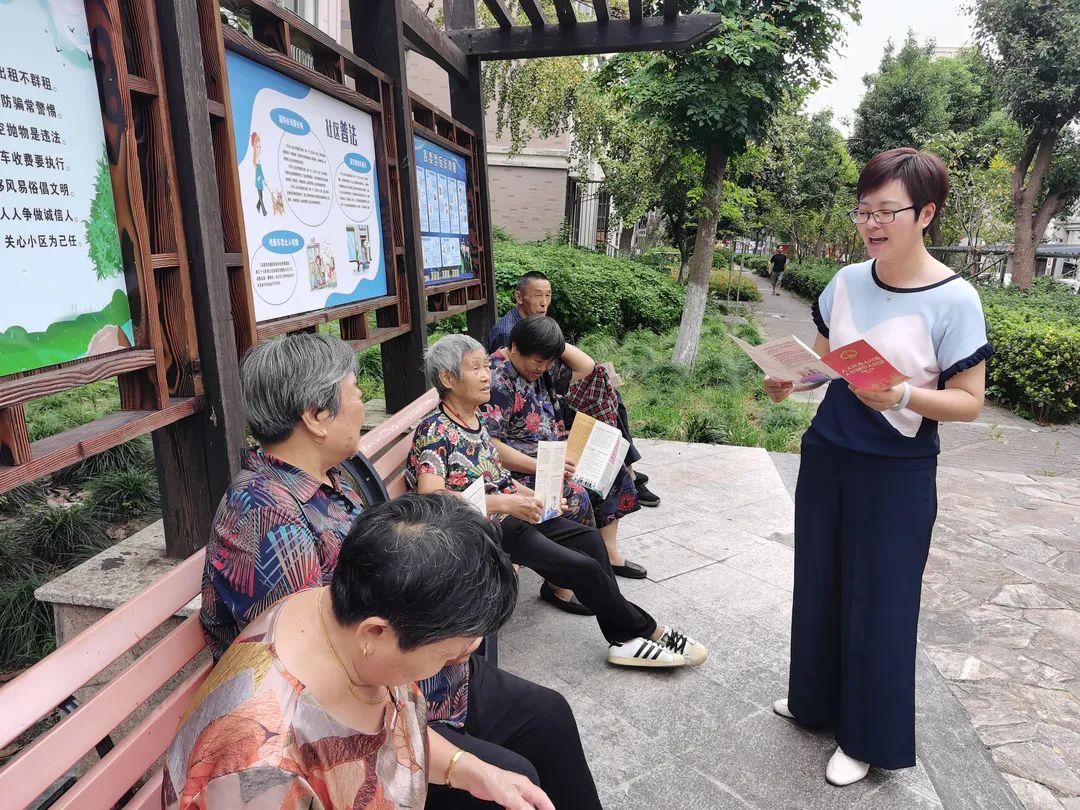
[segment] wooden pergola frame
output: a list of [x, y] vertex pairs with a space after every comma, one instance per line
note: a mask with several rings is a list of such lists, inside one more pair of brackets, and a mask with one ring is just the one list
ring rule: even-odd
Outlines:
[[[658, 0], [659, 16], [644, 16], [642, 0], [631, 0], [629, 19], [613, 19], [605, 0], [592, 0], [596, 21], [578, 21], [572, 0], [555, 0], [556, 20], [548, 20], [536, 0], [518, 0], [528, 23], [519, 26], [503, 0], [483, 0], [498, 26], [479, 29], [476, 0], [444, 0], [446, 30], [437, 28], [411, 0], [349, 0], [354, 32], [351, 50], [270, 0], [228, 0], [250, 16], [250, 33], [223, 25], [220, 0], [84, 0], [94, 49], [116, 207], [136, 341], [133, 348], [0, 378], [0, 493], [144, 434], [152, 435], [161, 490], [167, 554], [184, 558], [206, 543], [213, 514], [238, 465], [245, 442], [238, 360], [258, 340], [339, 321], [342, 337], [357, 349], [380, 345], [388, 411], [398, 411], [428, 389], [422, 366], [429, 324], [463, 313], [471, 334], [482, 341], [496, 316], [481, 66], [482, 61], [688, 47], [709, 34], [719, 22], [719, 15], [679, 15], [677, 0]], [[254, 314], [225, 64], [226, 50], [238, 52], [373, 116], [388, 293], [384, 296], [260, 323]], [[476, 278], [425, 287], [413, 136], [423, 137], [466, 158], [469, 229]], [[23, 408], [26, 402], [110, 377], [118, 380], [122, 410], [96, 421], [30, 444]], [[448, 73], [451, 110], [444, 112], [408, 90], [406, 47], [426, 55]], [[310, 55], [310, 66], [292, 58], [296, 46]]]

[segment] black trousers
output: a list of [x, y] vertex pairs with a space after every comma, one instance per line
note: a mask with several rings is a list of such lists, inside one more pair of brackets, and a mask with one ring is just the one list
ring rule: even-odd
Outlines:
[[629, 442], [629, 448], [625, 460], [626, 465], [632, 465], [641, 459], [641, 455], [634, 443], [633, 435], [632, 435], [627, 411], [620, 393], [616, 390], [617, 408], [617, 425], [624, 438]]
[[[478, 655], [471, 656], [468, 710], [464, 730], [459, 730], [438, 722], [432, 729], [458, 747], [495, 766], [522, 774], [544, 789], [558, 810], [599, 810], [601, 806], [592, 776], [581, 745], [578, 729], [570, 706], [559, 693], [494, 668]], [[463, 791], [431, 784], [425, 807], [435, 810], [471, 810], [475, 808], [495, 808], [495, 804], [478, 800]]]
[[915, 766], [915, 652], [922, 579], [937, 511], [936, 458], [906, 459], [865, 455], [839, 448], [810, 431], [804, 436], [795, 503], [795, 562], [788, 706], [800, 724], [834, 726], [837, 743], [848, 755], [882, 768], [892, 769]]
[[636, 637], [650, 637], [657, 628], [655, 620], [641, 608], [630, 602], [621, 594], [602, 539], [596, 530], [562, 517], [556, 517], [538, 525], [528, 524], [510, 515], [502, 523], [504, 549], [513, 562], [532, 569], [555, 585], [573, 590], [580, 602], [594, 612], [602, 633], [609, 643], [622, 643]]

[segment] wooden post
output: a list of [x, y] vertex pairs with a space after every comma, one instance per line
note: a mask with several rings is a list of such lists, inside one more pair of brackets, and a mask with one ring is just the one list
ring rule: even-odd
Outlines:
[[233, 330], [213, 144], [207, 112], [207, 94], [196, 3], [156, 0], [162, 52], [170, 55], [164, 66], [177, 171], [178, 192], [189, 259], [205, 407], [196, 415], [153, 433], [161, 493], [167, 555], [184, 558], [206, 544], [214, 512], [238, 466], [244, 443], [244, 424], [236, 346]]
[[388, 75], [393, 85], [394, 132], [386, 135], [395, 138], [399, 163], [400, 194], [408, 293], [408, 311], [411, 328], [409, 333], [381, 344], [387, 412], [395, 412], [423, 394], [427, 388], [423, 367], [423, 353], [427, 343], [426, 308], [420, 228], [411, 115], [406, 72], [406, 58], [401, 3], [413, 0], [350, 0], [354, 53]]
[[[484, 306], [470, 310], [467, 315], [469, 334], [486, 345], [486, 338], [497, 317], [497, 300], [492, 249], [484, 103], [482, 94], [480, 58], [469, 56], [468, 61], [468, 80], [461, 80], [450, 73], [449, 77], [451, 115], [474, 131], [476, 137], [480, 204], [478, 214], [480, 237], [483, 241], [483, 271], [487, 292], [487, 301]], [[477, 26], [476, 0], [446, 0], [444, 9], [448, 29], [471, 29]]]

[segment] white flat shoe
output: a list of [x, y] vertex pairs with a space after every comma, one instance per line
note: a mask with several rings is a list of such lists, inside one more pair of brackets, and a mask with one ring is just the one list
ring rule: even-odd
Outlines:
[[870, 767], [869, 763], [854, 759], [845, 754], [839, 746], [830, 759], [826, 771], [826, 780], [832, 785], [841, 787], [849, 785], [861, 780], [868, 774]]
[[774, 701], [773, 705], [773, 709], [775, 713], [786, 718], [794, 719], [794, 716], [788, 707], [788, 697]]

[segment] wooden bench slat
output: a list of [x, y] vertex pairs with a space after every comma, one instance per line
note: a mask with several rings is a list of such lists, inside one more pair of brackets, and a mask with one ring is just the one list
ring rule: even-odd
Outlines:
[[387, 481], [404, 466], [412, 446], [412, 433], [410, 432], [388, 448], [386, 452], [374, 462], [375, 468], [384, 481]]
[[163, 770], [158, 770], [149, 778], [131, 800], [124, 806], [124, 810], [161, 810], [161, 789], [163, 781]]
[[74, 765], [103, 738], [109, 735], [129, 715], [205, 648], [206, 643], [198, 615], [188, 618], [109, 684], [103, 687], [76, 711], [38, 738], [0, 771], [0, 795], [17, 806], [28, 805]]
[[385, 485], [388, 493], [391, 499], [398, 498], [408, 493], [407, 485], [404, 471], [400, 471], [397, 475], [390, 479], [385, 481]]
[[411, 431], [413, 427], [436, 408], [439, 402], [437, 393], [433, 387], [419, 398], [361, 438], [359, 451], [370, 458], [374, 458], [379, 451], [403, 434]]
[[194, 598], [200, 591], [204, 552], [200, 550], [129, 601], [108, 614], [0, 689], [0, 718], [4, 719], [0, 732], [0, 748], [4, 747], [84, 685]]
[[53, 805], [60, 810], [97, 810], [114, 805], [166, 750], [172, 741], [180, 721], [196, 692], [212, 668], [212, 662], [208, 661], [202, 664], [191, 677], [173, 692], [73, 786]]

